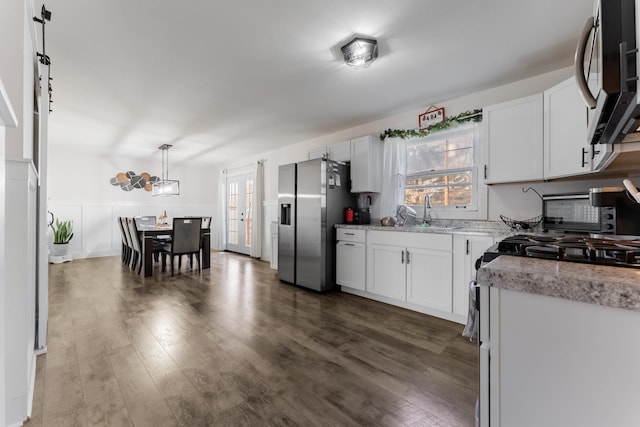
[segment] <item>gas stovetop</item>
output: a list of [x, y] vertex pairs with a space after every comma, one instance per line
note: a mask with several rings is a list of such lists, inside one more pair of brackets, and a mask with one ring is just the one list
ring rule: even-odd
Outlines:
[[616, 266], [640, 268], [640, 237], [630, 236], [610, 236], [602, 237], [568, 236], [562, 235], [558, 236], [541, 234], [543, 235], [515, 235], [506, 238], [490, 248], [483, 258], [485, 263], [500, 255], [509, 255], [524, 256], [562, 261], [566, 261]]

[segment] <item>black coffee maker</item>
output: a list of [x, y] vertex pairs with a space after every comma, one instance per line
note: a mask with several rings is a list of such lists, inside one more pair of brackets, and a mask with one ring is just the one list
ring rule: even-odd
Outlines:
[[591, 206], [598, 207], [610, 208], [605, 218], [601, 218], [604, 224], [613, 234], [620, 235], [640, 236], [640, 205], [623, 187], [598, 187], [589, 189], [589, 201]]
[[357, 204], [357, 208], [354, 217], [354, 224], [366, 225], [370, 224], [371, 220], [370, 215], [370, 211], [372, 200], [370, 195], [362, 194], [358, 196]]

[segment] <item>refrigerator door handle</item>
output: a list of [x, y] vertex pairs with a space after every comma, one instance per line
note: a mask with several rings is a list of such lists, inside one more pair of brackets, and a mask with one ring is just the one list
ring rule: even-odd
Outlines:
[[401, 263], [404, 264], [405, 258], [405, 252], [406, 251], [402, 250], [401, 255]]

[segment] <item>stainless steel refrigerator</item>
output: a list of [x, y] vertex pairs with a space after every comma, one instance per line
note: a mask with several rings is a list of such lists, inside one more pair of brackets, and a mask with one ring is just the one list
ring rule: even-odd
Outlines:
[[319, 159], [279, 166], [278, 195], [279, 214], [278, 219], [278, 274], [280, 280], [321, 292], [335, 289], [335, 224], [343, 223], [345, 207], [355, 208], [355, 197], [350, 191], [349, 166], [335, 161]]

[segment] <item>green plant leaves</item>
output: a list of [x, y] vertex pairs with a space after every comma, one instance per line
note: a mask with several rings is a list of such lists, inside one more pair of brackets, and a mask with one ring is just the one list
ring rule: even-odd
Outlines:
[[57, 219], [56, 218], [55, 225], [50, 225], [51, 229], [53, 230], [54, 244], [64, 244], [69, 242], [73, 236], [73, 226], [72, 221], [68, 220], [62, 222]]
[[383, 141], [388, 138], [398, 137], [402, 139], [406, 139], [416, 137], [424, 137], [434, 132], [440, 131], [451, 127], [455, 125], [467, 122], [477, 122], [482, 121], [482, 109], [477, 109], [470, 111], [466, 111], [456, 116], [448, 118], [441, 122], [428, 127], [428, 128], [420, 130], [412, 129], [407, 130], [389, 129], [385, 130], [379, 137]]

